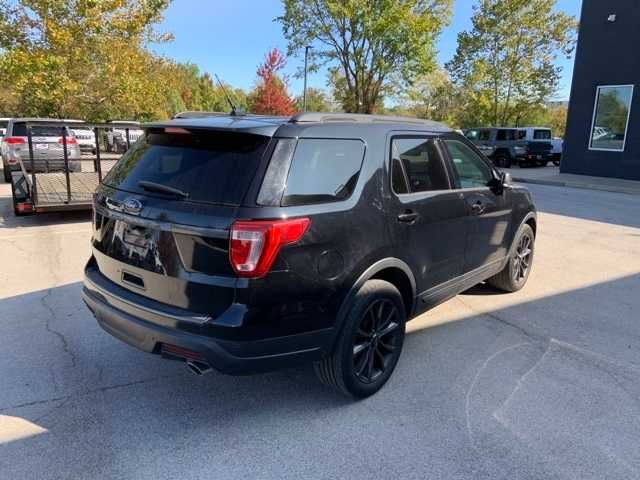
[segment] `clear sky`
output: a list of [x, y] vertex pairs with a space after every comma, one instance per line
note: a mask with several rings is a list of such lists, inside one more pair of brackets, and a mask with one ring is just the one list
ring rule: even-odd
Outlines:
[[[188, 61], [197, 64], [201, 70], [218, 74], [224, 81], [236, 86], [248, 89], [254, 85], [256, 68], [262, 61], [267, 50], [276, 46], [286, 52], [286, 43], [279, 23], [273, 20], [283, 12], [281, 0], [173, 0], [159, 29], [173, 33], [175, 41], [153, 47], [155, 51], [180, 61]], [[471, 25], [472, 6], [475, 0], [454, 0], [454, 14], [450, 25], [444, 29], [438, 43], [438, 59], [441, 64], [450, 60], [455, 52], [458, 32], [469, 29]], [[558, 58], [558, 64], [563, 66], [563, 74], [557, 98], [568, 100], [574, 59], [567, 60]], [[297, 95], [302, 91], [302, 80], [292, 77], [303, 61], [301, 57], [289, 59], [286, 71], [290, 76], [289, 86], [292, 94]], [[579, 18], [581, 0], [557, 0], [557, 8]], [[308, 86], [326, 88], [326, 75], [322, 72], [309, 76]]]

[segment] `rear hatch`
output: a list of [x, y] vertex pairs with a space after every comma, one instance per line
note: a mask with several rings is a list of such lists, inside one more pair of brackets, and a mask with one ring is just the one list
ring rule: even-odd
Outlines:
[[133, 292], [166, 304], [215, 317], [226, 310], [233, 302], [237, 279], [229, 262], [229, 229], [260, 164], [271, 137], [251, 134], [175, 128], [152, 128], [147, 131], [143, 140], [133, 146], [111, 170], [96, 193], [94, 228], [94, 255], [100, 272], [113, 282]]

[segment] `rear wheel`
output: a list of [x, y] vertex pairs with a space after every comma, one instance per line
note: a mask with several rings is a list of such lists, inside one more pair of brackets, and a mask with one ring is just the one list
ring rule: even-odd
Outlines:
[[403, 344], [405, 332], [406, 313], [401, 295], [393, 285], [383, 280], [371, 280], [366, 282], [358, 292], [350, 307], [342, 332], [331, 355], [314, 364], [315, 371], [321, 382], [334, 388], [345, 394], [358, 398], [364, 398], [377, 392], [389, 379], [399, 359]]
[[519, 230], [515, 238], [507, 264], [501, 272], [487, 280], [487, 283], [501, 290], [508, 292], [514, 292], [520, 290], [526, 283], [532, 267], [534, 252], [534, 244], [535, 238], [532, 228], [525, 223]]

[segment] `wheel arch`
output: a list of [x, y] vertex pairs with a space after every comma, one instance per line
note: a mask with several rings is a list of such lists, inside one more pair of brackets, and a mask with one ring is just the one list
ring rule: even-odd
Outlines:
[[337, 315], [337, 324], [340, 329], [347, 314], [349, 306], [358, 291], [366, 281], [373, 279], [379, 279], [387, 281], [396, 287], [401, 293], [405, 306], [407, 317], [410, 318], [415, 307], [416, 287], [415, 278], [409, 266], [403, 261], [394, 257], [389, 257], [377, 261], [366, 269], [353, 284], [343, 300]]

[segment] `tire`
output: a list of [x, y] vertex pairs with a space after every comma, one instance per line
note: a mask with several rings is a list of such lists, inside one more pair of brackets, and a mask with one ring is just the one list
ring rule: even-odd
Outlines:
[[487, 283], [498, 289], [508, 292], [514, 292], [523, 288], [526, 283], [532, 267], [534, 255], [535, 235], [530, 225], [524, 224], [519, 229], [514, 239], [507, 263], [502, 271], [487, 280]]
[[11, 183], [12, 181], [11, 171], [10, 171], [9, 167], [5, 164], [3, 164], [3, 175], [5, 183]]
[[29, 215], [26, 213], [20, 212], [17, 207], [17, 204], [15, 194], [15, 187], [12, 181], [11, 183], [11, 190], [13, 202], [13, 208], [14, 214], [17, 218], [18, 217]]
[[498, 154], [495, 158], [495, 162], [498, 167], [503, 168], [510, 168], [511, 166], [511, 158], [505, 154]]
[[349, 308], [342, 330], [331, 355], [314, 364], [315, 372], [321, 382], [336, 389], [346, 395], [357, 398], [365, 398], [375, 393], [382, 388], [392, 374], [400, 356], [405, 335], [406, 313], [402, 297], [397, 288], [388, 282], [376, 279], [367, 281], [358, 291]]

